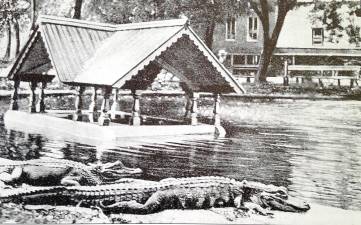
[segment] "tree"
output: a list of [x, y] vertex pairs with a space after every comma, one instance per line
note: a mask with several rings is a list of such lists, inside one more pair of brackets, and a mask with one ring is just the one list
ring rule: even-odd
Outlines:
[[37, 1], [35, 0], [30, 0], [30, 7], [31, 13], [30, 11], [31, 17], [30, 15], [31, 20], [30, 18], [31, 22], [31, 30], [34, 30], [36, 26], [36, 19], [37, 15], [36, 17], [37, 11]]
[[[333, 0], [330, 2], [316, 1], [313, 9], [311, 13], [311, 22], [315, 24], [321, 23], [325, 29], [325, 39], [329, 42], [334, 43], [338, 43], [343, 37], [343, 39], [347, 38], [349, 43], [357, 48], [360, 47], [361, 37], [361, 30], [360, 23], [357, 21], [361, 15], [361, 7], [360, 2], [350, 1], [343, 1], [341, 2]], [[360, 61], [357, 59], [346, 57], [340, 57], [339, 59], [343, 64], [361, 65]]]
[[[247, 0], [251, 9], [256, 13], [260, 20], [263, 28], [263, 51], [260, 58], [259, 67], [255, 79], [256, 82], [266, 82], [268, 67], [272, 59], [273, 53], [275, 48], [286, 17], [287, 13], [295, 7], [297, 3], [297, 0]], [[272, 30], [270, 17], [272, 12], [274, 12], [277, 7], [277, 12], [275, 25]]]
[[314, 24], [323, 24], [323, 26], [328, 34], [326, 37], [328, 41], [334, 43], [338, 43], [339, 39], [344, 36], [343, 35], [344, 28], [341, 24], [343, 20], [342, 17], [338, 11], [341, 8], [342, 4], [341, 2], [337, 2], [333, 0], [334, 1], [328, 2], [322, 2], [320, 1], [314, 2], [314, 6], [310, 13], [311, 22]]
[[7, 45], [5, 53], [3, 57], [4, 62], [5, 61], [9, 60], [11, 52], [11, 48], [12, 44], [11, 39], [12, 41], [12, 34], [11, 23], [13, 11], [12, 8], [11, 1], [3, 1], [0, 6], [1, 12], [1, 26], [3, 31], [7, 32]]
[[4, 56], [4, 60], [7, 61], [11, 58], [12, 37], [13, 33], [12, 31], [13, 27], [15, 31], [15, 40], [16, 38], [15, 47], [15, 54], [17, 55], [20, 50], [20, 29], [24, 26], [21, 26], [20, 21], [25, 25], [27, 20], [27, 15], [26, 13], [29, 6], [26, 1], [16, 0], [5, 0], [0, 3], [0, 22], [2, 30], [7, 30], [7, 45], [6, 50]]
[[[147, 1], [143, 0], [126, 0], [122, 1], [110, 0], [93, 0], [87, 8], [88, 13], [93, 14], [92, 12], [94, 12], [101, 17], [103, 21], [117, 24], [124, 23], [148, 21], [166, 19], [171, 19], [178, 18], [183, 15], [188, 17], [194, 27], [198, 27], [197, 31], [202, 34], [204, 40], [208, 47], [212, 49], [214, 29], [217, 23], [223, 23], [227, 17], [240, 15], [244, 8], [244, 2], [236, 0], [151, 0]], [[88, 15], [85, 17], [94, 17], [94, 15]]]
[[114, 0], [93, 0], [84, 3], [83, 13], [82, 18], [99, 22], [102, 22], [118, 24], [131, 23], [132, 11], [131, 0], [124, 0], [120, 1]]
[[316, 1], [313, 9], [311, 13], [312, 23], [321, 22], [325, 28], [326, 32], [327, 39], [329, 42], [338, 43], [339, 40], [347, 34], [349, 43], [354, 44], [359, 48], [361, 39], [360, 34], [360, 27], [358, 23], [355, 22], [356, 18], [360, 16], [361, 12], [361, 6], [359, 2], [349, 1], [345, 1], [341, 2], [333, 0], [329, 2]]
[[76, 19], [80, 19], [81, 17], [81, 13], [83, 0], [75, 0], [74, 13], [73, 18]]

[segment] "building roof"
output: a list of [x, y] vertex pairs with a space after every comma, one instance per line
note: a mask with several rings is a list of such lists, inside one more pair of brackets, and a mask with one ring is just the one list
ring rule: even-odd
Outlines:
[[39, 28], [33, 31], [28, 41], [7, 76], [12, 80], [17, 75], [21, 80], [53, 78], [51, 71], [55, 71], [60, 81], [72, 85], [107, 86], [129, 89], [144, 89], [151, 84], [158, 73], [163, 68], [174, 74], [194, 92], [210, 92], [227, 93], [231, 92], [242, 93], [243, 89], [188, 25], [185, 19], [172, 20], [116, 25], [47, 16], [40, 16], [39, 21]]

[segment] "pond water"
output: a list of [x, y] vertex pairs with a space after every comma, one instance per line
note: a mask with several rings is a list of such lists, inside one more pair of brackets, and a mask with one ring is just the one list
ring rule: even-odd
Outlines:
[[[346, 209], [361, 210], [361, 101], [294, 101], [288, 100], [265, 102], [245, 102], [233, 99], [223, 99], [221, 116], [228, 133], [226, 138], [217, 139], [199, 136], [168, 137], [127, 140], [93, 146], [51, 137], [8, 130], [4, 128], [2, 117], [0, 117], [0, 156], [13, 159], [27, 159], [43, 157], [64, 158], [84, 162], [121, 160], [128, 166], [139, 167], [144, 170], [143, 178], [157, 180], [168, 177], [176, 177], [210, 175], [219, 175], [287, 186], [290, 190], [290, 194], [312, 202]], [[155, 115], [174, 116], [183, 114], [184, 98], [163, 98], [162, 103], [157, 99], [147, 99], [149, 103], [143, 105], [142, 111]], [[200, 103], [200, 112], [204, 117], [212, 114], [211, 101], [206, 99]], [[8, 100], [0, 100], [0, 114], [4, 113], [8, 105]], [[130, 109], [129, 101], [123, 101], [123, 106]], [[67, 105], [61, 102], [61, 106]]]

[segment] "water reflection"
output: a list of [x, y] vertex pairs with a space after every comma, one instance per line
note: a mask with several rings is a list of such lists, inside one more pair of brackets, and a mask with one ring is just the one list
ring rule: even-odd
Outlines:
[[[221, 115], [229, 137], [220, 139], [198, 136], [125, 139], [112, 143], [101, 143], [97, 145], [86, 145], [71, 141], [63, 141], [59, 138], [49, 137], [7, 130], [1, 124], [0, 129], [0, 141], [1, 157], [16, 159], [25, 159], [45, 157], [62, 158], [88, 163], [122, 160], [126, 166], [135, 167], [140, 167], [144, 172], [143, 178], [157, 180], [167, 177], [200, 176], [205, 175], [220, 175], [240, 179], [245, 179], [287, 186], [290, 190], [290, 194], [323, 204], [348, 209], [361, 209], [361, 102], [313, 101], [304, 101], [246, 102], [224, 99]], [[154, 113], [163, 116], [170, 115], [174, 118], [178, 111], [182, 115], [184, 99], [170, 98], [162, 104], [150, 101], [146, 108], [150, 114]], [[211, 102], [208, 98], [199, 103], [202, 116], [210, 116], [212, 112]], [[126, 98], [122, 104], [131, 107]]]
[[20, 159], [22, 160], [35, 159], [40, 157], [40, 153], [42, 149], [43, 137], [39, 135], [33, 134], [27, 134], [11, 130], [6, 130], [2, 129], [1, 136], [3, 140], [0, 145], [1, 152], [0, 150], [1, 157], [12, 159]]

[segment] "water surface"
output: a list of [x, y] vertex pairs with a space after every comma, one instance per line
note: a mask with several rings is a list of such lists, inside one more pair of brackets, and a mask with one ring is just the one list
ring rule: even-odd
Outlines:
[[[221, 116], [228, 133], [226, 138], [216, 139], [199, 136], [190, 136], [132, 139], [120, 140], [116, 142], [93, 146], [41, 135], [20, 132], [5, 129], [2, 122], [0, 126], [0, 156], [15, 159], [27, 159], [44, 157], [63, 158], [86, 162], [122, 160], [127, 166], [139, 167], [144, 170], [143, 178], [157, 180], [168, 177], [176, 177], [210, 175], [218, 175], [241, 179], [252, 180], [289, 187], [291, 195], [300, 197], [312, 202], [347, 209], [361, 210], [361, 101], [290, 101], [286, 100], [267, 102], [243, 102], [230, 99], [222, 101], [222, 111]], [[183, 114], [184, 98], [163, 98], [161, 102], [155, 99], [143, 105], [142, 111], [149, 114], [176, 117]], [[209, 100], [203, 100], [200, 104], [200, 111], [203, 116], [209, 116], [213, 113]], [[1, 101], [1, 113], [5, 111], [8, 101]], [[124, 101], [121, 105], [130, 110], [129, 101]]]

